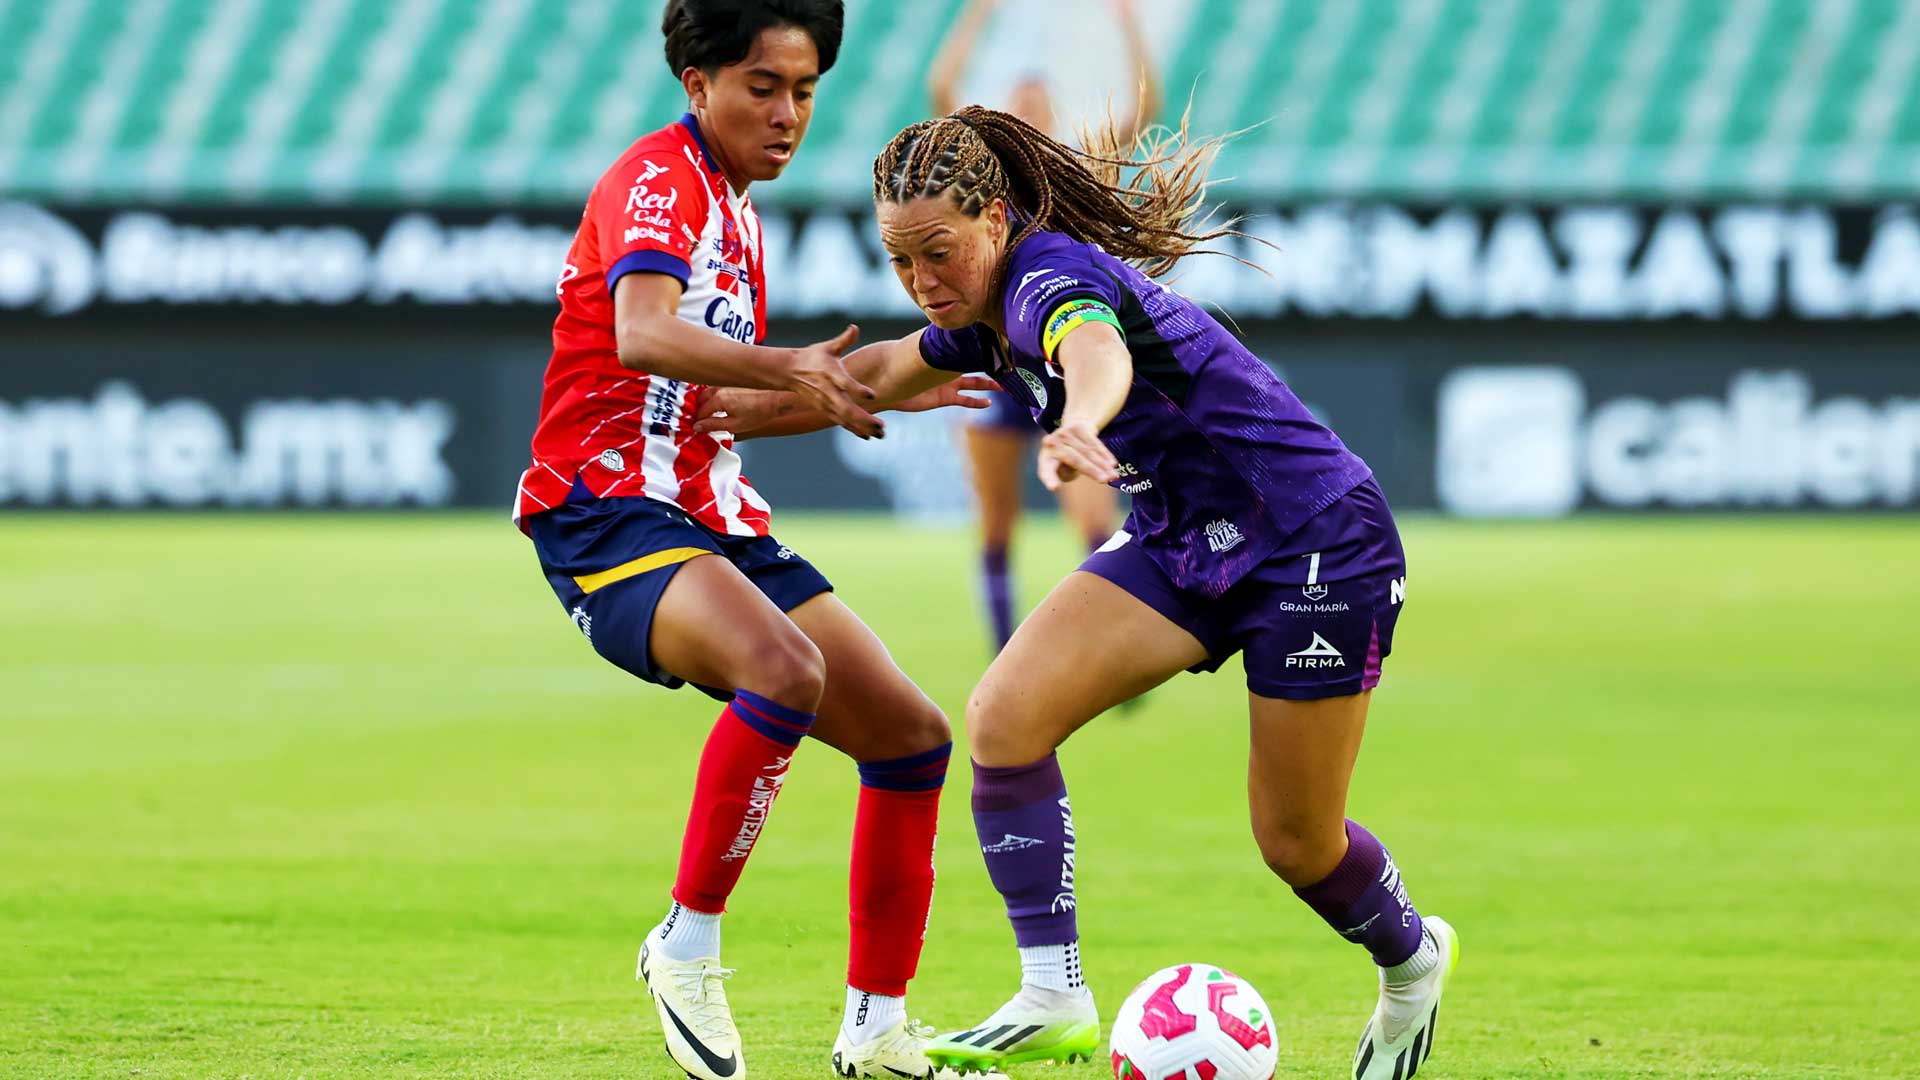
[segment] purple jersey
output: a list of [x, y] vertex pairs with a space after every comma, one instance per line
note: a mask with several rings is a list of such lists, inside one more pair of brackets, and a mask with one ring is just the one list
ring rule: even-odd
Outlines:
[[1052, 355], [1076, 302], [1099, 301], [1117, 314], [1135, 370], [1128, 398], [1100, 436], [1121, 463], [1116, 487], [1134, 497], [1127, 528], [1174, 585], [1216, 598], [1276, 550], [1311, 518], [1372, 475], [1368, 466], [1312, 415], [1274, 373], [1198, 305], [1094, 246], [1055, 232], [1037, 232], [1013, 250], [1005, 276], [1006, 345], [983, 323], [952, 332], [929, 326], [921, 340], [922, 356], [931, 367], [989, 374], [1049, 432], [1057, 427], [1064, 403], [1065, 383]]

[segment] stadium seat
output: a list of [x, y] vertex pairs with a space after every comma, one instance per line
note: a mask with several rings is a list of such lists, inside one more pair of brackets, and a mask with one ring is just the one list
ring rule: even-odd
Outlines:
[[[1920, 152], [1920, 0], [1854, 0], [1818, 10], [1796, 3], [1513, 0], [1154, 0], [1156, 49], [1170, 113], [1192, 97], [1194, 127], [1207, 133], [1250, 128], [1222, 157], [1223, 194], [1247, 200], [1419, 196], [1433, 198], [1780, 196], [1862, 190], [1905, 197], [1920, 189], [1911, 163]], [[661, 59], [652, 7], [614, 0], [181, 0], [0, 3], [0, 195], [64, 202], [287, 200], [574, 203], [613, 150], [676, 112], [680, 90]], [[925, 68], [962, 0], [850, 0], [842, 56], [816, 114], [809, 149], [764, 200], [861, 200], [872, 155], [891, 132], [926, 113]], [[1057, 0], [1015, 38], [1034, 49], [983, 49], [973, 73], [980, 85], [1000, 85], [1039, 64], [1063, 83], [1077, 78], [1076, 22], [1102, 9], [1094, 0]]]

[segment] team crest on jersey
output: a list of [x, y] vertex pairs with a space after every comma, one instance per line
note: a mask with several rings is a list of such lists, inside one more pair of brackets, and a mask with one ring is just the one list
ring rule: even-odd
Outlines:
[[1048, 394], [1044, 383], [1038, 376], [1023, 368], [1016, 367], [1015, 369], [1034, 397], [1038, 407], [1044, 410], [1048, 407]]
[[618, 449], [608, 448], [599, 455], [599, 462], [606, 469], [616, 472], [623, 472], [626, 468], [624, 457]]
[[721, 234], [715, 241], [717, 251], [722, 259], [734, 263], [742, 263], [745, 253], [745, 246], [740, 237], [738, 229], [734, 222], [723, 218], [721, 222]]
[[713, 257], [707, 266], [715, 272], [715, 288], [737, 297], [744, 297], [750, 304], [757, 299], [757, 291], [746, 268], [747, 250], [735, 222], [722, 218], [721, 223], [721, 234], [712, 239]]

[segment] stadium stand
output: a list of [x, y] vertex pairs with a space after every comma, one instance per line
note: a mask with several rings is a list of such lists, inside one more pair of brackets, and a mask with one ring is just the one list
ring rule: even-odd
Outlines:
[[[1224, 157], [1228, 193], [1244, 198], [1859, 198], [1904, 198], [1920, 190], [1920, 0], [1148, 0], [1168, 94], [1176, 103], [1192, 88], [1195, 127], [1209, 133], [1256, 125]], [[654, 4], [606, 0], [0, 0], [0, 194], [54, 201], [573, 203], [618, 146], [676, 110], [680, 91], [660, 58]], [[861, 200], [872, 150], [925, 110], [924, 67], [959, 0], [848, 0], [848, 37], [806, 152], [769, 200]], [[1092, 0], [1060, 0], [1045, 9], [1059, 31], [1026, 34], [1061, 71], [1076, 61], [1074, 24], [1101, 10]], [[1004, 49], [986, 51], [982, 65], [1032, 65]]]

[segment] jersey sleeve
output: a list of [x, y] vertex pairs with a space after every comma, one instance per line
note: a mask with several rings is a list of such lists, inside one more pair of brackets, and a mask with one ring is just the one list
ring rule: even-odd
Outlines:
[[958, 331], [948, 331], [935, 326], [927, 326], [920, 338], [919, 349], [922, 360], [933, 368], [962, 373], [985, 372], [990, 366], [989, 358], [980, 345], [978, 333], [971, 327]]
[[621, 276], [635, 272], [663, 273], [680, 281], [683, 286], [690, 280], [693, 249], [706, 225], [708, 202], [701, 177], [691, 162], [666, 149], [634, 157], [605, 179], [594, 209], [597, 237], [606, 267], [606, 285], [610, 295]]
[[1013, 287], [1006, 291], [1004, 316], [1010, 344], [1018, 352], [1053, 361], [1059, 344], [1069, 332], [1089, 322], [1105, 322], [1121, 330], [1117, 310], [1122, 303], [1117, 282], [1085, 255], [1081, 245], [1039, 245], [1022, 243], [1007, 274]]

